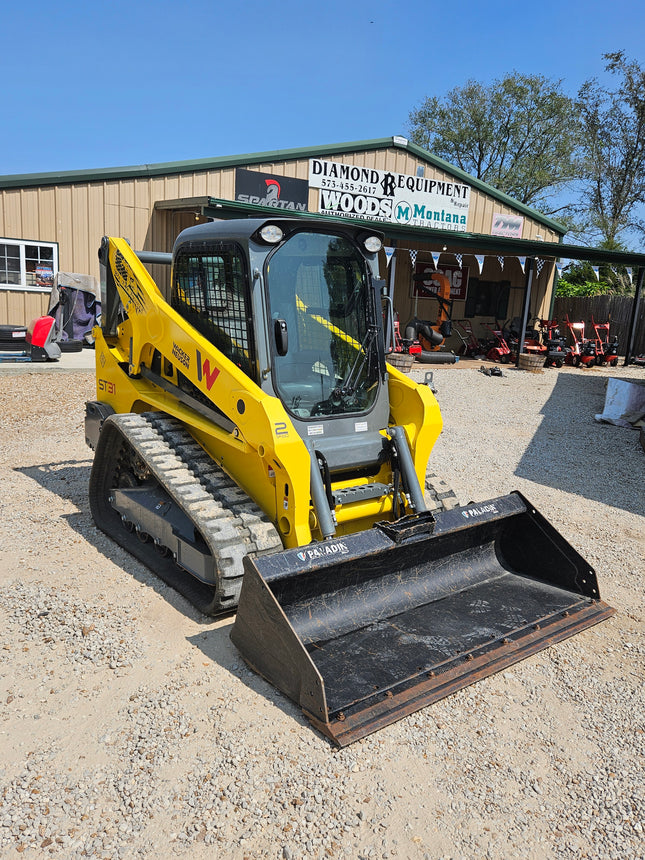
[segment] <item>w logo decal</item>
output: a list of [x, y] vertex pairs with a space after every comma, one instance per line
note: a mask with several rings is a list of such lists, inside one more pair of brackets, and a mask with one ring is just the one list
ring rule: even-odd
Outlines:
[[198, 380], [201, 381], [204, 377], [206, 384], [206, 386], [209, 392], [220, 372], [218, 368], [211, 368], [209, 359], [205, 358], [202, 362], [201, 352], [197, 349], [197, 366]]

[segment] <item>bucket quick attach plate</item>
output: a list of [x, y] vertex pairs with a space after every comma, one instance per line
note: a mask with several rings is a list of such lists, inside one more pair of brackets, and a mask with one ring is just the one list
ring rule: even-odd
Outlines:
[[438, 514], [415, 529], [409, 522], [398, 535], [378, 526], [369, 531], [253, 559], [245, 558], [245, 576], [231, 638], [251, 667], [300, 705], [312, 724], [342, 747], [468, 685], [609, 617], [615, 611], [600, 599], [594, 570], [520, 493]]

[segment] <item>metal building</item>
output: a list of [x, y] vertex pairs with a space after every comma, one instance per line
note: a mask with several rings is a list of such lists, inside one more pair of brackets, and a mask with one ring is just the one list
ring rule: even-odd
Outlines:
[[[98, 276], [97, 250], [103, 235], [124, 236], [136, 249], [169, 251], [177, 234], [186, 227], [209, 218], [242, 217], [275, 209], [301, 214], [305, 212], [378, 221], [389, 249], [382, 261], [382, 275], [393, 280], [395, 307], [402, 321], [414, 314], [432, 319], [437, 306], [412, 277], [428, 269], [441, 268], [452, 280], [455, 318], [507, 319], [520, 314], [525, 283], [525, 267], [521, 253], [513, 247], [516, 239], [551, 243], [561, 241], [563, 227], [399, 137], [367, 141], [202, 160], [118, 168], [0, 177], [0, 323], [24, 323], [47, 310], [51, 277], [58, 270]], [[554, 258], [546, 254], [533, 281], [531, 314], [548, 315]]]

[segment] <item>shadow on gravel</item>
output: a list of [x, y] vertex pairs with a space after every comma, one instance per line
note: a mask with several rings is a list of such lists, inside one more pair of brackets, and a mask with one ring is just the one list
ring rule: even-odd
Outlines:
[[122, 548], [96, 527], [89, 509], [88, 488], [92, 461], [78, 461], [74, 460], [48, 463], [19, 468], [14, 470], [33, 480], [47, 490], [72, 503], [78, 508], [78, 512], [61, 515], [61, 519], [108, 560], [128, 574], [139, 583], [151, 588], [183, 615], [200, 624], [212, 624], [213, 619], [201, 613], [181, 595], [159, 578], [152, 571]]
[[604, 410], [607, 377], [594, 376], [591, 370], [573, 374], [559, 374], [557, 382], [542, 411], [544, 418], [518, 464], [515, 474], [539, 484], [576, 494], [582, 498], [596, 501], [640, 515], [645, 515], [645, 487], [643, 481], [645, 462], [637, 431], [596, 422], [594, 416]]
[[72, 502], [79, 510], [73, 513], [64, 514], [60, 517], [85, 541], [116, 566], [131, 576], [135, 581], [152, 589], [178, 612], [205, 627], [218, 624], [186, 638], [190, 643], [200, 650], [207, 661], [216, 663], [241, 681], [255, 694], [272, 702], [306, 731], [312, 730], [297, 706], [277, 691], [267, 682], [248, 668], [230, 639], [230, 632], [233, 621], [233, 614], [215, 619], [199, 612], [181, 595], [160, 579], [144, 565], [120, 547], [96, 527], [90, 513], [87, 495], [91, 466], [90, 461], [65, 461], [39, 464], [15, 470], [65, 500]]
[[[321, 741], [334, 748], [332, 742], [314, 730], [297, 705], [277, 690], [267, 681], [248, 667], [230, 639], [231, 623], [208, 632], [186, 637], [188, 641], [202, 652], [205, 658], [219, 665], [244, 684], [253, 694], [268, 700], [294, 722], [294, 730], [298, 725], [303, 731], [314, 732]], [[241, 713], [240, 722], [245, 718]]]

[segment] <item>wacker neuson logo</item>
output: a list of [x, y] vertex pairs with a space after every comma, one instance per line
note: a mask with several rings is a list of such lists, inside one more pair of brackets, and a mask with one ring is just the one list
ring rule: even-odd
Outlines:
[[462, 511], [462, 516], [465, 518], [475, 517], [483, 515], [487, 513], [491, 513], [498, 514], [499, 512], [498, 508], [493, 504], [489, 504], [478, 507], [472, 508]]
[[301, 561], [305, 561], [321, 559], [328, 556], [349, 554], [349, 550], [345, 543], [339, 542], [337, 543], [326, 543], [297, 552], [297, 556]]

